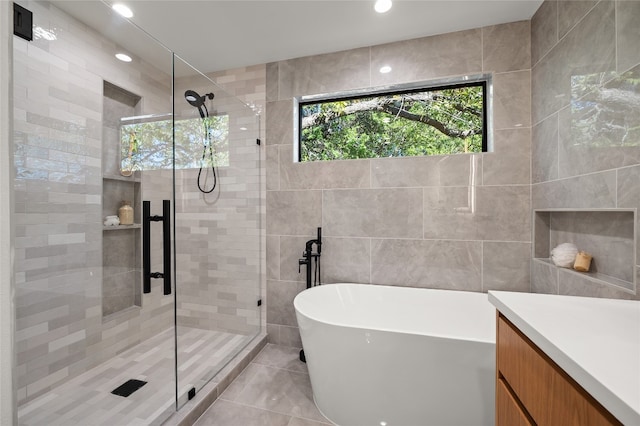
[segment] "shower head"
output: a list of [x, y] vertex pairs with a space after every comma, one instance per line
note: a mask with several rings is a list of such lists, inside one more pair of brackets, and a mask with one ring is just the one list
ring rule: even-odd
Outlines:
[[202, 118], [208, 117], [208, 111], [206, 107], [205, 102], [207, 98], [211, 100], [215, 98], [213, 93], [208, 93], [202, 96], [201, 96], [196, 92], [192, 90], [186, 90], [184, 95], [187, 102], [191, 105], [197, 108]]

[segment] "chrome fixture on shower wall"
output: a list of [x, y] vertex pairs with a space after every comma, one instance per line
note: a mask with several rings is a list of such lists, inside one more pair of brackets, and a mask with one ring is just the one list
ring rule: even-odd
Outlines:
[[[213, 100], [215, 95], [211, 92], [201, 96], [193, 90], [186, 90], [184, 95], [187, 102], [192, 106], [197, 108], [203, 123], [204, 131], [205, 134], [203, 140], [203, 152], [201, 160], [201, 165], [198, 173], [197, 182], [198, 189], [202, 192], [206, 194], [213, 192], [217, 185], [217, 173], [215, 167], [215, 159], [213, 149], [213, 144], [211, 138], [211, 127], [210, 123], [207, 119], [209, 118], [209, 112], [206, 105], [206, 99]], [[213, 183], [210, 189], [205, 189], [206, 181], [206, 175], [208, 172], [208, 167], [205, 173], [203, 184], [201, 184], [202, 173], [207, 152], [208, 153], [213, 176]]]

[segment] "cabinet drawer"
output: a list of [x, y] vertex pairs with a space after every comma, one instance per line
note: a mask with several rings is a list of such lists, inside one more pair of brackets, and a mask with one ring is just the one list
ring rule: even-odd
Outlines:
[[620, 425], [618, 421], [526, 337], [503, 317], [499, 316], [497, 329], [497, 361], [498, 379], [504, 379], [535, 422], [539, 425], [570, 425], [581, 426]]
[[496, 426], [533, 426], [534, 424], [530, 422], [526, 414], [522, 410], [518, 404], [518, 402], [507, 388], [503, 379], [498, 379], [496, 387]]

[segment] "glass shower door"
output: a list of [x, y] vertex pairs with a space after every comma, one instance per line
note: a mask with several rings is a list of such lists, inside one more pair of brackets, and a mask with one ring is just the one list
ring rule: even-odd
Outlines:
[[[172, 111], [173, 55], [165, 47], [114, 12], [102, 2], [18, 2], [33, 12], [34, 40], [13, 37], [14, 92], [14, 215], [15, 219], [16, 371], [19, 424], [152, 424], [175, 412], [175, 355], [174, 294], [166, 295], [162, 279], [153, 279], [145, 289], [143, 269], [143, 200], [152, 201], [151, 215], [162, 215], [163, 199], [173, 203], [173, 120]], [[151, 223], [150, 271], [174, 276], [173, 268], [165, 269], [161, 224]], [[165, 170], [152, 170], [148, 165], [164, 162]], [[129, 62], [118, 60], [115, 54], [127, 54]], [[119, 210], [126, 201], [133, 211]], [[145, 140], [145, 131], [153, 136]]]
[[260, 332], [261, 205], [260, 174], [259, 117], [255, 111], [176, 56], [174, 61], [175, 167], [175, 184], [176, 320], [178, 407], [182, 405], [208, 382]]

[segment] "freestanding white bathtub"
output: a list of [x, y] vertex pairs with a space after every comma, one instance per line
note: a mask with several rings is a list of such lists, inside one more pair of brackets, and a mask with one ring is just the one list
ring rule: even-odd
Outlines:
[[316, 405], [329, 420], [340, 426], [372, 425], [376, 426], [463, 425], [494, 425], [495, 361], [495, 310], [484, 293], [354, 284], [331, 284], [312, 288], [297, 295], [294, 302]]

